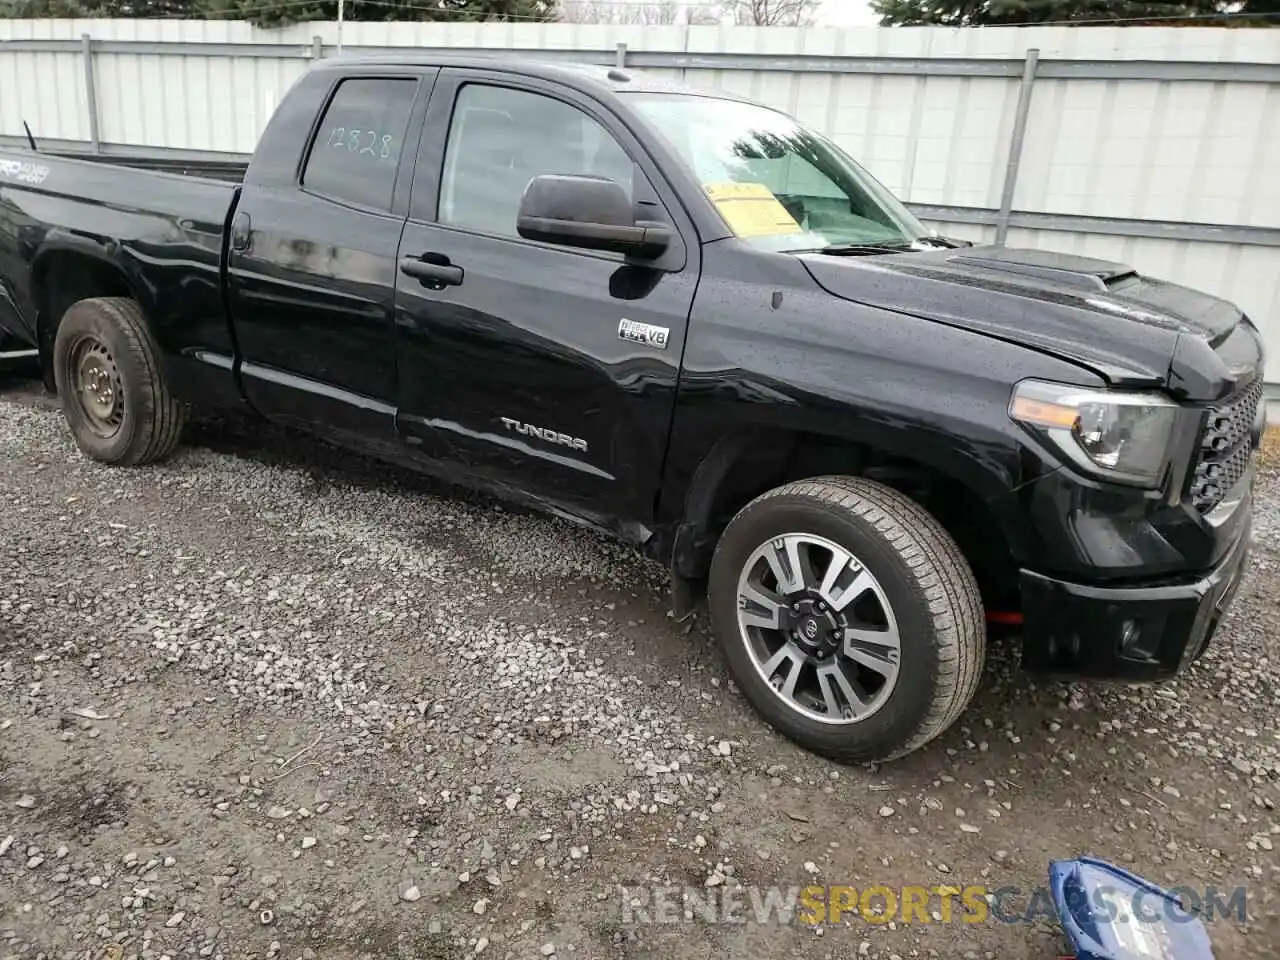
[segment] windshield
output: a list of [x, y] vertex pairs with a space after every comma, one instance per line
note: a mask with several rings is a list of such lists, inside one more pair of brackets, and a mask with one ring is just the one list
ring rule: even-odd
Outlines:
[[905, 245], [931, 234], [899, 201], [833, 143], [783, 113], [752, 104], [697, 95], [640, 93], [627, 94], [633, 106], [651, 123], [685, 161], [735, 234], [756, 246], [775, 251], [807, 250], [846, 245]]

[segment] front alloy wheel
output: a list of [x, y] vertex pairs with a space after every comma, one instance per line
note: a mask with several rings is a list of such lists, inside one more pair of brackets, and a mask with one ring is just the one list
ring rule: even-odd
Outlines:
[[759, 546], [744, 564], [738, 585], [738, 629], [759, 675], [787, 706], [821, 723], [853, 724], [872, 716], [889, 698], [897, 682], [901, 648], [894, 610], [879, 581], [852, 552], [824, 537], [792, 531]]
[[954, 723], [975, 693], [985, 654], [985, 621], [976, 582], [959, 548], [934, 517], [905, 495], [880, 483], [844, 475], [792, 482], [755, 498], [730, 521], [719, 541], [711, 564], [708, 598], [712, 627], [736, 683], [759, 713], [785, 735], [814, 752], [845, 762], [890, 760], [917, 749]]

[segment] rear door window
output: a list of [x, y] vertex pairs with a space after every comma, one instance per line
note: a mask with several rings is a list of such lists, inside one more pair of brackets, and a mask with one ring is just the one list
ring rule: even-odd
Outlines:
[[414, 78], [351, 78], [342, 81], [330, 102], [315, 137], [303, 176], [302, 185], [307, 191], [351, 204], [380, 211], [390, 211], [398, 168], [418, 83]]

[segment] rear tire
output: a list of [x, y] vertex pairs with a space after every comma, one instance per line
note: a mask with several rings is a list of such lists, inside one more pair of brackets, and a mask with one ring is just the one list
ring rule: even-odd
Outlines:
[[163, 459], [177, 446], [185, 418], [182, 406], [173, 399], [163, 381], [158, 350], [139, 305], [130, 299], [104, 297], [81, 300], [69, 307], [58, 328], [52, 357], [55, 381], [65, 419], [79, 448], [92, 459], [114, 465], [139, 465]]
[[735, 681], [758, 712], [781, 733], [811, 751], [841, 762], [889, 761], [918, 749], [952, 725], [974, 697], [985, 658], [985, 623], [979, 591], [972, 572], [953, 539], [921, 505], [883, 484], [854, 477], [830, 476], [791, 483], [765, 493], [744, 507], [730, 522], [718, 544], [711, 565], [708, 596], [712, 627]]

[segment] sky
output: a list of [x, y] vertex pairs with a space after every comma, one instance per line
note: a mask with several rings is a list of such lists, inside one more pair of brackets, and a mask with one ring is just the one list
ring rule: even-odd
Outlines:
[[818, 18], [819, 23], [841, 26], [876, 26], [878, 21], [866, 0], [824, 0]]

